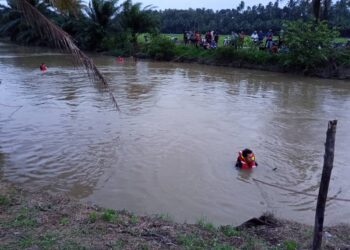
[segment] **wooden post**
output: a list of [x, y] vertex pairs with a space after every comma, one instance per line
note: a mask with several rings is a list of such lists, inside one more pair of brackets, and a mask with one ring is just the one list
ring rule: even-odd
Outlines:
[[315, 218], [314, 232], [313, 245], [313, 250], [317, 250], [321, 249], [324, 217], [325, 208], [327, 197], [330, 179], [333, 166], [334, 154], [335, 136], [336, 132], [337, 120], [329, 121], [328, 125], [326, 142], [325, 145], [325, 149], [323, 169], [322, 174], [317, 203]]

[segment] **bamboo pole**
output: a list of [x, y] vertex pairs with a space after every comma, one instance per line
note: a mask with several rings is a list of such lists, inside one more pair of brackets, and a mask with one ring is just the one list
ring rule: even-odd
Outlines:
[[328, 122], [327, 136], [326, 138], [324, 160], [323, 168], [317, 203], [315, 217], [315, 219], [313, 245], [312, 249], [317, 250], [321, 249], [322, 241], [323, 224], [324, 220], [324, 215], [327, 197], [330, 179], [333, 166], [334, 156], [335, 136], [336, 132], [337, 120], [333, 120]]

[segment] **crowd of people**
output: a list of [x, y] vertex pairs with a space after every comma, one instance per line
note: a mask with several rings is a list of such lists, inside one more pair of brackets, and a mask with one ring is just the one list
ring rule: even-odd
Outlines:
[[196, 32], [190, 31], [184, 31], [183, 36], [184, 43], [185, 45], [190, 44], [194, 45], [197, 47], [202, 47], [205, 49], [212, 49], [217, 48], [219, 40], [219, 35], [217, 32], [213, 31], [209, 31], [202, 35], [197, 31]]
[[[260, 30], [259, 32], [255, 31], [250, 35], [251, 41], [262, 50], [268, 50], [273, 53], [277, 53], [281, 49], [283, 48], [284, 42], [284, 33], [282, 29], [278, 35], [278, 40], [274, 40], [274, 34], [271, 29], [265, 33]], [[214, 49], [218, 47], [219, 39], [219, 34], [214, 31], [208, 31], [203, 35], [196, 31], [183, 31], [183, 40], [185, 45], [191, 44], [197, 47], [202, 47], [205, 49]], [[244, 42], [247, 36], [242, 30], [240, 33], [232, 32], [230, 36], [225, 37], [223, 43], [224, 46], [233, 46], [237, 48], [241, 48], [244, 46]]]
[[[250, 38], [253, 43], [254, 44], [261, 50], [268, 50], [273, 53], [277, 53], [280, 49], [284, 49], [284, 32], [282, 29], [277, 36], [277, 40], [274, 40], [274, 34], [272, 30], [270, 29], [269, 31], [265, 33], [261, 30], [259, 32], [255, 31], [250, 35]], [[231, 45], [237, 47], [243, 47], [246, 34], [242, 30], [238, 35], [236, 32], [232, 32], [231, 37], [225, 37], [224, 42], [224, 46], [229, 46]]]

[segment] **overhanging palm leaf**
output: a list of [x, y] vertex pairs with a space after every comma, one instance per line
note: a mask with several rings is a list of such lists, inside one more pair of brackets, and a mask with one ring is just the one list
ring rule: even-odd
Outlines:
[[28, 24], [38, 31], [39, 35], [43, 38], [49, 39], [49, 40], [55, 47], [71, 54], [76, 64], [84, 67], [89, 77], [95, 79], [99, 79], [108, 90], [113, 101], [118, 111], [119, 108], [116, 100], [111, 90], [109, 85], [105, 79], [91, 59], [84, 54], [74, 43], [69, 35], [49, 20], [30, 4], [25, 0], [13, 0], [17, 3], [18, 8], [22, 13]]

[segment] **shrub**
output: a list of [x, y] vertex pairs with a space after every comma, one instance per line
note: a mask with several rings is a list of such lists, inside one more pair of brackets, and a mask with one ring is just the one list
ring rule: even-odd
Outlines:
[[222, 48], [217, 48], [215, 52], [215, 58], [218, 60], [227, 62], [236, 61], [242, 61], [254, 64], [265, 64], [274, 63], [278, 62], [279, 58], [278, 55], [270, 53], [270, 52], [253, 49], [236, 49], [233, 47], [220, 47]]
[[317, 23], [311, 20], [306, 22], [299, 20], [297, 21], [286, 22], [284, 25], [286, 30], [285, 35], [285, 43], [289, 50], [288, 56], [284, 62], [285, 65], [290, 66], [296, 66], [299, 68], [310, 69], [315, 68], [323, 63], [327, 62], [332, 54], [332, 43], [339, 33], [333, 28], [329, 28], [327, 22], [324, 21]]
[[170, 41], [168, 38], [160, 36], [155, 36], [148, 45], [147, 48], [147, 52], [151, 58], [158, 60], [170, 60], [174, 57], [175, 53], [175, 46], [174, 42]]

